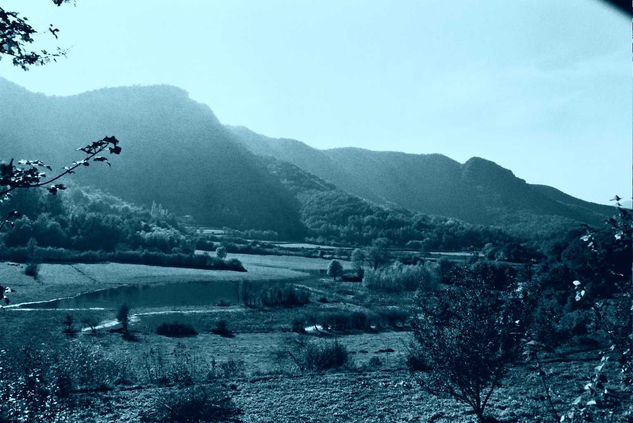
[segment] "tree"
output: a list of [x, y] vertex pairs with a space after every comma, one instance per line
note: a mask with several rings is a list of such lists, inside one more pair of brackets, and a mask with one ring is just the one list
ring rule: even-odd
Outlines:
[[130, 333], [129, 332], [129, 309], [128, 305], [124, 303], [120, 307], [117, 313], [116, 317], [117, 321], [121, 324], [121, 329], [124, 336], [125, 336]]
[[342, 276], [343, 272], [343, 267], [339, 261], [337, 260], [333, 260], [329, 263], [327, 271], [328, 276], [332, 277], [333, 280], [335, 280], [341, 276]]
[[493, 392], [498, 387], [508, 366], [518, 356], [520, 332], [517, 322], [523, 317], [521, 300], [509, 298], [509, 294], [493, 290], [477, 275], [467, 272], [465, 278], [470, 279], [463, 284], [439, 291], [425, 293], [424, 297], [418, 297], [418, 306], [412, 323], [417, 352], [416, 361], [429, 370], [418, 375], [418, 381], [422, 387], [434, 395], [451, 397], [468, 405], [473, 409], [479, 421], [487, 421], [484, 413]]
[[378, 268], [389, 261], [390, 256], [388, 248], [389, 244], [389, 240], [386, 238], [377, 238], [372, 242], [372, 246], [368, 249], [366, 254], [367, 260], [375, 271]]
[[216, 249], [216, 254], [217, 258], [224, 260], [227, 256], [227, 250], [225, 247], [221, 246]]
[[357, 248], [352, 251], [351, 258], [352, 267], [353, 267], [358, 277], [362, 278], [364, 271], [365, 254], [361, 249]]
[[70, 314], [66, 315], [62, 322], [63, 326], [63, 333], [69, 336], [73, 336], [76, 332], [76, 331], [73, 326], [74, 322], [73, 318]]

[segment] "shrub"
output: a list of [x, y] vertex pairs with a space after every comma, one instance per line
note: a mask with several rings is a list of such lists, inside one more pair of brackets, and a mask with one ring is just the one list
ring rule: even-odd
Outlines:
[[226, 258], [227, 254], [227, 250], [225, 247], [221, 246], [215, 250], [216, 256], [218, 258], [222, 260], [223, 260]]
[[292, 285], [288, 284], [283, 284], [270, 287], [265, 289], [259, 293], [259, 299], [263, 305], [271, 307], [276, 306], [291, 307], [302, 306], [308, 303], [310, 295], [308, 291], [304, 289], [299, 289]]
[[301, 318], [294, 318], [291, 324], [291, 328], [292, 332], [303, 334], [301, 333], [305, 333], [305, 320]]
[[328, 342], [318, 343], [314, 342], [306, 344], [306, 346], [303, 352], [303, 359], [305, 369], [313, 371], [321, 371], [339, 368], [346, 364], [348, 360], [349, 354], [346, 348], [336, 340], [333, 342]]
[[309, 340], [307, 337], [295, 336], [285, 338], [279, 348], [275, 351], [276, 361], [280, 363], [289, 362], [300, 371], [324, 371], [330, 369], [336, 369], [350, 364], [348, 350], [336, 340], [332, 341], [314, 340]]
[[117, 321], [121, 324], [121, 329], [123, 333], [124, 333], [128, 332], [129, 328], [129, 307], [124, 302], [119, 308], [116, 317]]
[[407, 291], [414, 291], [419, 288], [428, 290], [433, 288], [437, 284], [439, 276], [435, 265], [430, 264], [420, 265], [404, 265], [401, 263], [396, 263], [391, 266], [376, 270], [369, 269], [364, 272], [363, 283], [368, 289], [394, 292]]
[[326, 330], [339, 331], [350, 331], [354, 330], [371, 331], [373, 326], [377, 326], [380, 319], [378, 315], [370, 312], [356, 311], [352, 312], [348, 311], [335, 311], [331, 312], [325, 312], [316, 316], [315, 323], [321, 326]]
[[156, 332], [157, 334], [169, 337], [187, 337], [196, 336], [197, 334], [196, 330], [190, 325], [177, 322], [169, 323], [164, 322], [157, 328]]
[[73, 325], [74, 321], [71, 315], [66, 315], [66, 316], [62, 323], [63, 325], [63, 333], [68, 336], [74, 336], [77, 332]]
[[367, 367], [370, 369], [374, 369], [379, 368], [382, 364], [382, 363], [379, 357], [374, 356], [374, 357], [371, 358], [367, 364]]
[[223, 337], [232, 337], [234, 336], [233, 332], [229, 329], [226, 321], [224, 320], [220, 320], [218, 321], [217, 321], [215, 326], [212, 330], [213, 333], [219, 335]]
[[404, 327], [410, 316], [410, 313], [407, 311], [397, 307], [392, 306], [390, 307], [386, 307], [377, 311], [378, 314], [385, 323], [389, 326], [393, 328], [401, 329]]
[[29, 262], [31, 263], [27, 263], [24, 270], [24, 274], [28, 276], [32, 277], [36, 280], [38, 279], [39, 275], [40, 264], [35, 262]]
[[142, 413], [142, 421], [149, 423], [159, 422], [186, 423], [207, 423], [216, 422], [237, 423], [242, 421], [239, 417], [242, 413], [235, 405], [230, 397], [218, 386], [199, 386], [183, 388], [166, 396], [162, 393], [157, 395], [150, 403], [146, 411]]
[[243, 377], [245, 374], [245, 364], [243, 360], [239, 360], [229, 359], [229, 360], [220, 364], [220, 369], [223, 377], [227, 379], [231, 379], [239, 377]]
[[228, 270], [240, 271], [245, 272], [246, 270], [243, 266], [241, 262], [236, 258], [232, 258], [224, 261], [225, 268]]

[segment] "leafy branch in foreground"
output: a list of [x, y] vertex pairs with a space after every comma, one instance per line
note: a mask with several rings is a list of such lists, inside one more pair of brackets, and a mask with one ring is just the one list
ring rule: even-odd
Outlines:
[[[632, 275], [633, 221], [633, 210], [623, 207], [621, 202], [622, 198], [617, 195], [610, 200], [615, 202], [616, 214], [605, 221], [605, 227], [599, 231], [586, 226], [586, 232], [581, 238], [591, 253], [590, 258], [600, 265], [601, 270], [607, 274], [610, 298], [606, 299], [598, 299], [586, 294], [590, 288], [584, 281], [573, 281], [576, 302], [590, 301], [596, 322], [608, 336], [609, 347], [599, 352], [600, 364], [596, 365], [584, 386], [584, 392], [573, 401], [571, 409], [561, 417], [560, 421], [579, 422], [596, 421], [612, 417], [619, 414], [631, 421], [633, 417], [632, 395], [633, 377], [633, 279]], [[612, 313], [608, 312], [609, 308], [613, 309]]]
[[[108, 159], [100, 154], [107, 150], [112, 154], [120, 155], [121, 149], [118, 138], [112, 136], [107, 136], [78, 149], [87, 155], [81, 160], [75, 161], [69, 166], [64, 167], [63, 171], [51, 177], [46, 174], [45, 170], [52, 171], [52, 167], [39, 160], [19, 160], [15, 166], [13, 158], [8, 164], [0, 164], [0, 203], [12, 199], [12, 192], [19, 189], [46, 187], [50, 194], [56, 195], [58, 191], [66, 189], [65, 185], [56, 182], [66, 175], [73, 174], [78, 167], [89, 167], [91, 161], [96, 162], [104, 162], [110, 166]], [[21, 213], [17, 210], [12, 210], [0, 224], [1, 231], [7, 223], [13, 225], [14, 220], [20, 217]]]
[[[51, 61], [56, 61], [58, 57], [62, 57], [66, 55], [66, 51], [58, 47], [55, 52], [50, 52], [46, 50], [31, 50], [27, 47], [35, 41], [33, 37], [37, 32], [30, 24], [27, 18], [14, 11], [8, 11], [0, 7], [0, 60], [3, 54], [12, 58], [12, 64], [25, 70], [28, 70], [30, 66], [47, 64]], [[47, 30], [57, 39], [59, 30], [51, 24]], [[69, 0], [52, 0], [56, 6], [60, 6], [64, 3], [69, 2]]]

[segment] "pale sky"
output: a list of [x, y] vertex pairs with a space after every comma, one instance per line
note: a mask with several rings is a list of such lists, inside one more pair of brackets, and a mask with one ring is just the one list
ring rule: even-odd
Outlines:
[[416, 153], [441, 153], [462, 162], [475, 155], [493, 160], [531, 183], [549, 184], [579, 198], [604, 203], [616, 193], [630, 197], [632, 150], [631, 20], [597, 0], [397, 0], [222, 0], [132, 0], [82, 0], [57, 8], [48, 0], [0, 0], [4, 9], [20, 11], [42, 32], [40, 46], [56, 45], [46, 29], [51, 22], [61, 29], [58, 45], [70, 48], [67, 59], [25, 73], [1, 60], [0, 75], [33, 91], [63, 96], [109, 86], [169, 84], [185, 88], [193, 99], [208, 104], [223, 123], [246, 126], [268, 136], [294, 138], [318, 148], [351, 146]]

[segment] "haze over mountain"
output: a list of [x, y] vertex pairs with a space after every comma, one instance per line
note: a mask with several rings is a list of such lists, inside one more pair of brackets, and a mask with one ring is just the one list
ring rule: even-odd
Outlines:
[[510, 171], [484, 159], [472, 158], [463, 164], [438, 154], [419, 155], [391, 152], [378, 152], [355, 148], [318, 150], [296, 140], [268, 138], [241, 127], [224, 127], [208, 106], [192, 101], [183, 90], [169, 86], [108, 88], [68, 97], [52, 97], [32, 93], [0, 77], [0, 141], [4, 158], [38, 158], [60, 168], [76, 158], [72, 156], [73, 150], [105, 135], [115, 135], [122, 141], [123, 153], [113, 160], [113, 166], [78, 172], [75, 180], [96, 185], [130, 201], [146, 204], [156, 201], [179, 215], [190, 214], [201, 224], [276, 230], [285, 237], [301, 237], [305, 230], [299, 213], [300, 205], [295, 195], [274, 175], [270, 173], [261, 157], [271, 156], [286, 161], [350, 194], [381, 205], [398, 207], [429, 214], [458, 218], [471, 223], [520, 228], [524, 224], [545, 226], [554, 223], [586, 222], [595, 224], [611, 212], [611, 208], [576, 199], [550, 187], [528, 184]]

